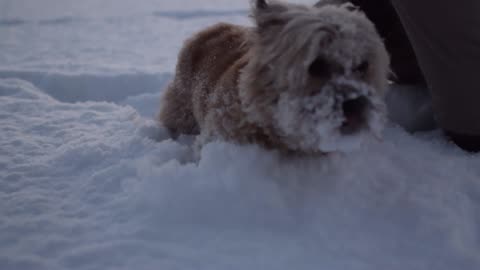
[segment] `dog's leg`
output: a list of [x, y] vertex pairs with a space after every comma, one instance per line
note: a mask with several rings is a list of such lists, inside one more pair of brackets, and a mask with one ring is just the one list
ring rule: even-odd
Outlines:
[[190, 91], [178, 87], [178, 84], [174, 80], [165, 91], [164, 97], [162, 99], [161, 110], [157, 119], [169, 130], [171, 137], [176, 138], [179, 134], [195, 135], [199, 134], [199, 128], [192, 110]]

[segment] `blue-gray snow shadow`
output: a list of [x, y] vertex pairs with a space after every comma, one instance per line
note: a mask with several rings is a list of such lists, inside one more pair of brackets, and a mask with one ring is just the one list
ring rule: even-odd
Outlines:
[[162, 17], [182, 20], [189, 19], [193, 19], [203, 17], [238, 16], [244, 16], [248, 14], [248, 10], [220, 10], [216, 11], [202, 10], [193, 10], [191, 11], [156, 11], [152, 13], [153, 16], [158, 17]]
[[0, 19], [0, 27], [10, 27], [22, 25], [29, 23], [27, 20], [25, 20], [18, 18], [6, 18], [4, 19]]
[[[155, 11], [151, 13], [152, 16], [166, 18], [182, 20], [202, 18], [203, 17], [215, 17], [238, 16], [245, 16], [248, 14], [248, 10], [218, 10], [217, 11], [207, 10], [175, 11]], [[37, 24], [43, 26], [65, 25], [88, 21], [89, 19], [85, 18], [69, 16], [65, 16], [61, 17], [57, 17], [49, 19], [35, 20], [29, 20], [21, 18], [11, 17], [13, 18], [0, 18], [0, 27], [11, 27], [20, 26], [28, 24]], [[120, 18], [105, 18], [106, 21], [111, 21]]]
[[70, 24], [87, 21], [87, 19], [78, 17], [68, 16], [62, 16], [64, 17], [59, 17], [55, 18], [40, 20], [38, 22], [39, 25], [65, 25]]
[[10, 27], [21, 26], [29, 24], [37, 24], [42, 26], [57, 25], [66, 25], [88, 21], [88, 19], [84, 18], [69, 16], [65, 16], [61, 17], [58, 17], [49, 19], [35, 20], [30, 20], [19, 18], [6, 18], [0, 19], [0, 27]]
[[0, 71], [0, 78], [18, 78], [30, 82], [42, 91], [59, 101], [69, 103], [93, 101], [98, 102], [111, 102], [134, 107], [142, 116], [151, 117], [155, 114], [158, 109], [159, 99], [160, 93], [171, 78], [171, 74], [167, 73], [155, 74], [139, 73], [104, 75], [100, 74], [73, 74], [53, 73], [38, 71]]

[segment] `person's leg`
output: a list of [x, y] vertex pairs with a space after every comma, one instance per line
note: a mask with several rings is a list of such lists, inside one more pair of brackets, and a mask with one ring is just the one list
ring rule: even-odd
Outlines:
[[369, 19], [373, 22], [384, 41], [391, 58], [391, 67], [394, 76], [390, 78], [393, 83], [387, 97], [387, 102], [390, 120], [399, 125], [409, 132], [423, 131], [435, 129], [437, 125], [434, 120], [430, 97], [423, 74], [421, 71], [413, 49], [398, 15], [390, 0], [351, 0], [350, 2], [364, 12]]
[[436, 0], [392, 0], [393, 4], [399, 15], [415, 51], [421, 68], [431, 91], [435, 116], [441, 128], [445, 130], [460, 147], [474, 151], [480, 150], [480, 82], [480, 70], [478, 66], [480, 62], [480, 0], [460, 0], [456, 1]]
[[410, 43], [400, 20], [394, 8], [389, 0], [350, 0], [354, 5], [359, 7], [376, 26], [379, 33], [384, 40], [387, 49], [391, 57], [391, 67], [394, 74], [392, 78], [393, 81], [399, 84], [418, 85], [425, 85], [425, 79], [420, 69], [413, 49]]

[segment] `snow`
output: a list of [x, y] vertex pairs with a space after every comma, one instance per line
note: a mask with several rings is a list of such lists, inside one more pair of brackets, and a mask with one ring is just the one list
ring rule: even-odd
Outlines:
[[[0, 0], [0, 242], [0, 270], [50, 269], [388, 269], [448, 269], [471, 270], [480, 268], [480, 156], [465, 153], [446, 141], [439, 131], [409, 134], [394, 123], [388, 124], [383, 141], [369, 142], [360, 149], [351, 153], [308, 158], [288, 157], [253, 146], [240, 146], [214, 141], [203, 148], [197, 162], [190, 147], [193, 138], [186, 137], [173, 142], [152, 119], [158, 110], [160, 91], [171, 78], [181, 41], [192, 33], [217, 21], [247, 24], [248, 1], [238, 0], [117, 1]], [[401, 89], [390, 96], [391, 114], [405, 124], [411, 116], [404, 110], [412, 99], [422, 108], [426, 106], [420, 94], [406, 96]]]

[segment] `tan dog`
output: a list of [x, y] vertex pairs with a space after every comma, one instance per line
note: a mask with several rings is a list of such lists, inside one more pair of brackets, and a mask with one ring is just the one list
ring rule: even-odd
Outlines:
[[160, 122], [174, 134], [200, 134], [197, 140], [201, 144], [217, 138], [238, 143], [256, 143], [268, 148], [300, 153], [320, 153], [350, 149], [368, 134], [379, 135], [385, 120], [385, 107], [383, 98], [387, 85], [387, 77], [389, 70], [389, 58], [381, 39], [370, 21], [359, 11], [353, 9], [351, 5], [318, 4], [313, 7], [285, 3], [277, 1], [256, 0], [253, 4], [252, 13], [255, 23], [254, 28], [220, 23], [197, 34], [186, 42], [179, 56], [175, 78], [164, 94], [159, 118]]

